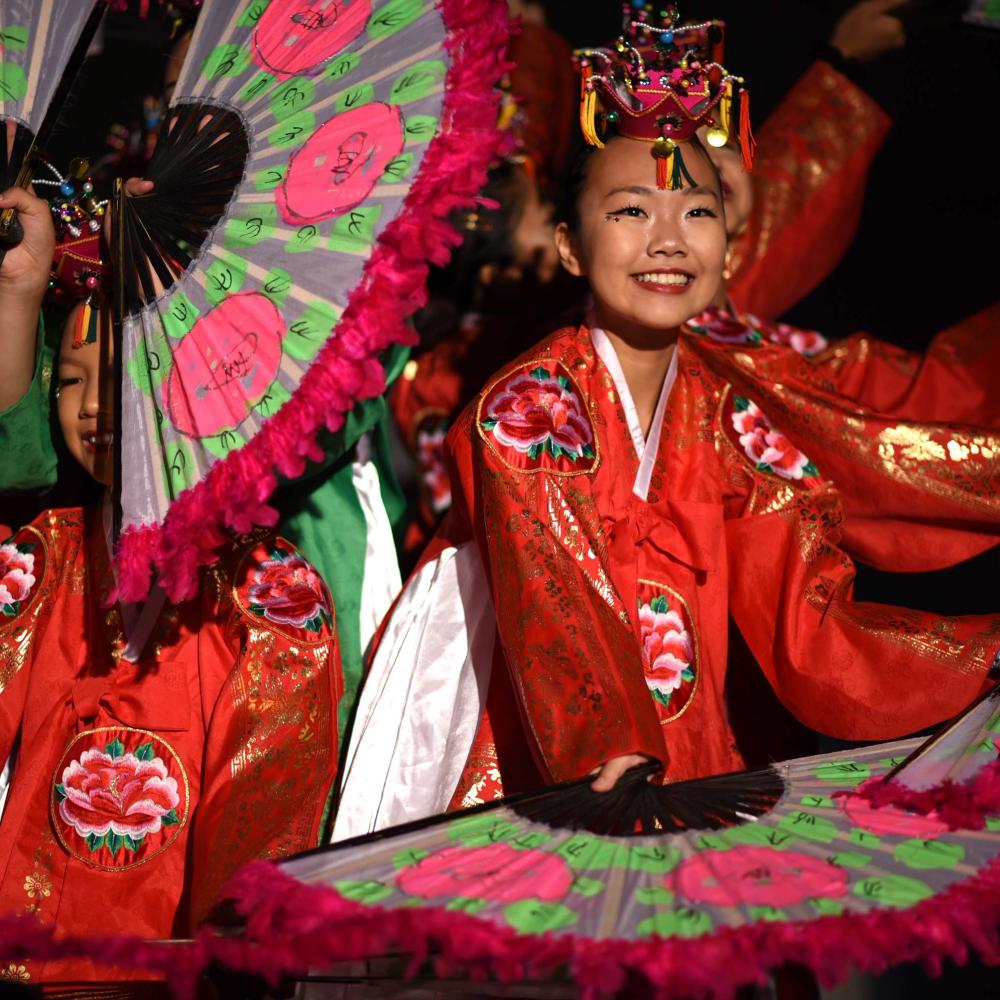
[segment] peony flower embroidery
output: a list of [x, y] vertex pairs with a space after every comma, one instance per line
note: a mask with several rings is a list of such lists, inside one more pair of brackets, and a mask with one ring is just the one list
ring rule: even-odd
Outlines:
[[593, 432], [582, 402], [566, 376], [553, 376], [545, 367], [537, 367], [527, 374], [520, 372], [512, 376], [502, 384], [485, 408], [482, 424], [483, 429], [491, 433], [499, 444], [510, 447], [536, 460], [545, 452], [556, 459], [564, 456], [572, 462], [594, 458]]
[[0, 613], [8, 617], [13, 617], [18, 613], [21, 603], [28, 598], [36, 582], [34, 574], [35, 560], [33, 553], [34, 544], [28, 543], [7, 543], [0, 546]]
[[688, 326], [696, 332], [704, 334], [716, 342], [735, 344], [759, 344], [763, 339], [759, 331], [723, 309], [711, 309], [688, 321]]
[[450, 508], [452, 499], [447, 464], [445, 460], [445, 443], [447, 432], [447, 424], [444, 420], [426, 421], [418, 428], [416, 436], [417, 456], [423, 485], [431, 511], [436, 515], [444, 513]]
[[642, 647], [642, 659], [647, 685], [654, 700], [660, 705], [668, 708], [672, 696], [683, 684], [694, 680], [694, 650], [691, 637], [680, 614], [671, 608], [666, 596], [660, 594], [648, 603], [640, 602], [639, 613], [640, 636]]
[[180, 800], [177, 780], [169, 774], [166, 764], [155, 754], [152, 742], [147, 741], [128, 753], [117, 738], [102, 749], [89, 748], [64, 768], [60, 782], [55, 787], [60, 818], [84, 840], [92, 853], [106, 846], [115, 857], [120, 850], [134, 852], [147, 835], [159, 833], [162, 828], [180, 823], [177, 810]]
[[424, 898], [457, 897], [485, 899], [504, 904], [527, 899], [550, 901], [561, 899], [573, 885], [574, 875], [565, 861], [557, 855], [533, 849], [519, 850], [505, 843], [494, 843], [481, 847], [449, 847], [427, 856], [415, 865], [401, 869], [396, 878], [397, 884], [406, 893]]
[[806, 357], [812, 357], [826, 350], [829, 344], [826, 338], [816, 331], [803, 330], [781, 322], [768, 325], [763, 324], [753, 316], [748, 316], [748, 320], [765, 329], [767, 339], [773, 343], [790, 347], [798, 353]]
[[268, 559], [261, 560], [251, 572], [248, 597], [250, 611], [270, 621], [320, 633], [325, 625], [329, 626], [332, 619], [325, 585], [319, 574], [299, 553], [274, 547]]
[[745, 453], [759, 470], [773, 473], [786, 479], [795, 480], [818, 476], [818, 471], [806, 455], [797, 449], [783, 433], [774, 429], [755, 403], [738, 395], [734, 400], [734, 409], [731, 419]]
[[837, 898], [844, 895], [848, 888], [848, 875], [845, 870], [823, 859], [799, 852], [758, 846], [739, 846], [726, 850], [707, 849], [689, 857], [669, 876], [667, 886], [693, 902], [719, 906], [736, 906], [741, 904], [778, 907], [794, 905], [810, 898]]

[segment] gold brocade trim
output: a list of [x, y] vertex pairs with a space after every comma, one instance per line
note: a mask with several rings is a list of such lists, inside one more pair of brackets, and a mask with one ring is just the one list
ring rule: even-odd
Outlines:
[[600, 437], [597, 432], [595, 411], [589, 398], [582, 391], [571, 370], [571, 365], [556, 358], [544, 357], [530, 360], [522, 363], [518, 368], [537, 367], [550, 363], [559, 366], [566, 374], [583, 405], [591, 426], [594, 443], [594, 457], [587, 468], [566, 471], [547, 468], [524, 468], [508, 462], [500, 452], [489, 433], [484, 433], [482, 426], [482, 406], [489, 396], [500, 383], [514, 377], [518, 369], [508, 371], [494, 378], [479, 395], [476, 402], [475, 425], [477, 434], [499, 461], [512, 472], [525, 475], [539, 473], [561, 478], [595, 474], [600, 467], [601, 459]]
[[[311, 640], [284, 630], [281, 623], [274, 622], [251, 611], [243, 601], [239, 593], [240, 585], [235, 581], [244, 581], [247, 561], [252, 557], [254, 550], [264, 539], [256, 539], [249, 544], [236, 563], [237, 570], [229, 582], [230, 594], [234, 605], [244, 617], [255, 622], [265, 621], [268, 629], [297, 645], [309, 648], [313, 648], [329, 642], [336, 635], [337, 623], [335, 606], [326, 581], [322, 580], [331, 621], [330, 635]], [[299, 555], [304, 561], [308, 562], [296, 546], [281, 536], [274, 536], [274, 541], [286, 544], [290, 551]], [[296, 633], [305, 633], [306, 629], [298, 629]]]
[[58, 782], [58, 774], [53, 776], [50, 793], [50, 816], [52, 824], [60, 843], [70, 856], [91, 868], [107, 872], [121, 872], [140, 866], [155, 858], [175, 842], [186, 825], [191, 806], [189, 779], [181, 759], [170, 743], [159, 734], [148, 730], [123, 725], [99, 727], [81, 732], [72, 738], [67, 745], [60, 760], [60, 765], [65, 760], [74, 745], [86, 737], [91, 737], [99, 733], [110, 732], [126, 732], [139, 734], [151, 738], [164, 746], [174, 759], [182, 779], [184, 790], [184, 813], [178, 817], [178, 822], [171, 834], [160, 847], [136, 861], [126, 864], [111, 866], [98, 864], [71, 848], [63, 836], [58, 815], [55, 786]]
[[[459, 808], [465, 809], [499, 799], [503, 797], [503, 788], [495, 743], [491, 742], [483, 746], [474, 748], [466, 765], [463, 781], [469, 777], [469, 784], [462, 796]], [[482, 793], [491, 787], [494, 794], [484, 798]]]
[[905, 646], [925, 658], [936, 660], [956, 672], [967, 675], [985, 672], [992, 663], [993, 651], [986, 648], [989, 639], [1000, 640], [1000, 619], [966, 641], [955, 638], [956, 620], [948, 617], [937, 617], [929, 627], [921, 623], [921, 613], [905, 609], [865, 603], [859, 604], [850, 602], [850, 611], [838, 594], [840, 586], [829, 577], [819, 576], [809, 584], [804, 595], [807, 603], [814, 609], [881, 640]]
[[637, 582], [641, 585], [646, 585], [668, 594], [679, 602], [684, 611], [685, 618], [691, 628], [696, 667], [692, 690], [682, 709], [672, 716], [661, 721], [661, 727], [670, 724], [678, 720], [686, 713], [693, 703], [697, 692], [699, 688], [702, 665], [701, 648], [697, 624], [685, 599], [673, 588], [661, 582], [644, 578], [640, 578]]

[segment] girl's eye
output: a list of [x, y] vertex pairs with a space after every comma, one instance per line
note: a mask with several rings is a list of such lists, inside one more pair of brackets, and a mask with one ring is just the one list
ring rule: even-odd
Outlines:
[[62, 389], [72, 385], [82, 383], [82, 378], [78, 377], [66, 377], [58, 379], [57, 388]]
[[645, 216], [647, 212], [638, 205], [630, 204], [617, 210], [607, 213], [608, 218], [620, 217], [623, 216], [636, 218]]
[[692, 218], [717, 218], [718, 216], [716, 212], [709, 208], [705, 207], [693, 208], [687, 213], [687, 217]]

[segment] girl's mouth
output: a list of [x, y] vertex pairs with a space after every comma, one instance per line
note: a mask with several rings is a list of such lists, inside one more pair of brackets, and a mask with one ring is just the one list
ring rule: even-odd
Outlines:
[[109, 432], [88, 431], [81, 435], [81, 439], [84, 446], [88, 453], [93, 454], [106, 451], [110, 449], [113, 443], [114, 437], [113, 433]]
[[694, 275], [679, 269], [667, 269], [633, 274], [632, 279], [644, 289], [655, 293], [675, 295], [683, 294], [688, 290], [695, 279]]

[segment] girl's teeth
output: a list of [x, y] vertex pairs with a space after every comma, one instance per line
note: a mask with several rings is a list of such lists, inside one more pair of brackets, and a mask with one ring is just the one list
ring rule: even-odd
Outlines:
[[690, 276], [682, 274], [670, 273], [672, 274], [641, 274], [636, 277], [640, 282], [667, 285], [685, 285], [690, 281]]

